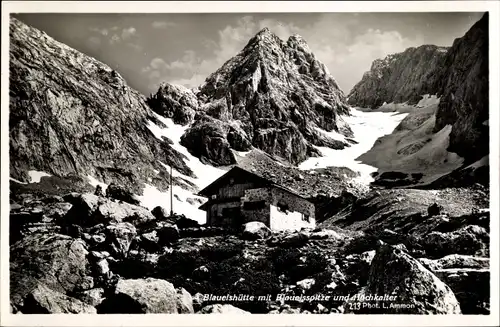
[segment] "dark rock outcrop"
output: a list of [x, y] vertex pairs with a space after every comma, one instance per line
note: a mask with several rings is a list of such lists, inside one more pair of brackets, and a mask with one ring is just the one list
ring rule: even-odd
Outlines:
[[208, 77], [204, 83], [195, 92], [163, 83], [156, 95], [152, 95], [148, 101], [155, 112], [183, 124], [190, 122], [193, 118], [193, 109], [195, 123], [185, 134], [182, 139], [182, 144], [188, 148], [192, 154], [214, 165], [225, 165], [234, 163], [234, 157], [230, 149], [244, 152], [253, 146], [282, 159], [294, 164], [300, 163], [310, 156], [318, 154], [313, 145], [334, 147], [340, 149], [348, 145], [348, 143], [332, 139], [321, 131], [334, 131], [348, 137], [352, 137], [352, 131], [340, 116], [349, 114], [344, 95], [327, 69], [313, 54], [304, 40], [299, 35], [293, 35], [285, 42], [265, 28], [252, 38], [241, 52], [229, 60], [219, 69]]
[[[116, 184], [115, 183], [111, 183], [106, 189], [106, 196], [117, 200], [126, 202], [134, 205], [138, 205], [141, 203], [140, 202], [135, 195], [124, 187]], [[97, 194], [97, 190], [96, 188], [96, 192]]]
[[162, 83], [159, 88], [156, 94], [152, 94], [147, 100], [148, 105], [157, 113], [162, 116], [172, 119], [176, 124], [186, 125], [192, 121], [198, 108], [198, 100], [192, 91], [182, 86], [166, 83]]
[[417, 48], [412, 47], [407, 49], [403, 52], [389, 55], [383, 59], [378, 59], [373, 62], [370, 70], [364, 74], [362, 80], [355, 85], [347, 97], [350, 104], [366, 108], [376, 108], [380, 106], [385, 102], [389, 103], [393, 102], [400, 103], [407, 101], [410, 103], [417, 103], [423, 94], [436, 94], [438, 89], [441, 66], [448, 50], [446, 47], [440, 47], [433, 45], [424, 45]]
[[436, 124], [433, 131], [437, 132], [447, 125], [452, 125], [450, 137], [449, 151], [456, 153], [472, 162], [479, 159], [489, 153], [489, 127], [483, 123], [488, 120], [489, 114], [489, 60], [488, 56], [489, 50], [489, 16], [486, 12], [480, 21], [474, 24], [464, 36], [455, 40], [442, 65], [445, 69], [442, 75], [443, 80], [440, 91], [442, 95], [436, 115]]
[[166, 141], [158, 139], [148, 128], [149, 121], [162, 125], [147, 104], [144, 96], [129, 87], [118, 73], [99, 61], [56, 41], [44, 33], [23, 23], [15, 18], [10, 18], [10, 110], [9, 123], [10, 157], [10, 176], [24, 182], [30, 181], [26, 171], [33, 170], [42, 171], [58, 176], [73, 174], [85, 176], [90, 175], [108, 184], [112, 182], [128, 186], [134, 193], [142, 193], [144, 181], [164, 189], [168, 184], [168, 171], [157, 161], [161, 161], [187, 175], [194, 175], [183, 161], [183, 156], [172, 148]]

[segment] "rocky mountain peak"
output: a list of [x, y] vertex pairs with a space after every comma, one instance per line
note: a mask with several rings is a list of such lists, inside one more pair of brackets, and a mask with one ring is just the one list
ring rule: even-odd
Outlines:
[[304, 38], [301, 35], [297, 34], [293, 34], [288, 38], [287, 43], [288, 46], [294, 49], [300, 50], [307, 53], [312, 53], [312, 52]]
[[[182, 144], [188, 148], [192, 154], [213, 165], [223, 165], [236, 163], [232, 150], [243, 151], [256, 148], [293, 164], [297, 164], [319, 153], [315, 146], [326, 146], [339, 149], [348, 146], [348, 142], [330, 138], [327, 132], [336, 132], [342, 137], [352, 137], [352, 132], [341, 116], [349, 113], [344, 94], [335, 81], [324, 64], [317, 60], [304, 39], [298, 35], [292, 35], [286, 43], [265, 27], [253, 37], [242, 50], [206, 79], [196, 95], [162, 85], [155, 97], [159, 102], [150, 101], [153, 110], [162, 115], [173, 118], [178, 117], [177, 123], [188, 124], [192, 116], [195, 121], [181, 139]], [[196, 114], [183, 115], [182, 112], [196, 112]], [[166, 89], [172, 95], [164, 97]], [[187, 105], [183, 105], [179, 101], [182, 97]], [[198, 104], [193, 100], [193, 96], [197, 96]]]

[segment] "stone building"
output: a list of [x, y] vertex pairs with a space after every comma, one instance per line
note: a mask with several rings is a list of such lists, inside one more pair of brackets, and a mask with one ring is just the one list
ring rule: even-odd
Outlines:
[[299, 230], [303, 228], [315, 228], [315, 208], [313, 204], [303, 197], [294, 192], [258, 175], [238, 167], [235, 167], [202, 190], [197, 194], [208, 198], [208, 201], [198, 208], [207, 212], [207, 226], [225, 226], [236, 227], [251, 221], [259, 221], [264, 223], [273, 230]]

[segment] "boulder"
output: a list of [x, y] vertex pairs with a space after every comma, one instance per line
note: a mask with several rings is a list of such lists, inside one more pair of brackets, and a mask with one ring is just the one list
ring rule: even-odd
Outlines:
[[118, 203], [106, 198], [99, 197], [93, 194], [85, 193], [87, 194], [73, 195], [65, 199], [73, 205], [62, 220], [66, 224], [75, 224], [84, 227], [89, 227], [101, 224], [105, 224], [125, 222], [129, 222], [138, 225], [156, 218], [145, 208], [127, 203]]
[[432, 271], [442, 269], [464, 268], [479, 269], [489, 269], [489, 258], [475, 257], [475, 256], [456, 254], [452, 254], [441, 258], [432, 260], [431, 259], [421, 258], [419, 260], [424, 266]]
[[101, 197], [105, 196], [104, 195], [103, 189], [101, 185], [97, 185], [95, 189], [94, 195]]
[[203, 298], [205, 296], [201, 293], [196, 293], [196, 294], [192, 296], [193, 303], [193, 307], [195, 312], [199, 311], [202, 308], [203, 304]]
[[116, 183], [111, 183], [106, 189], [106, 196], [110, 198], [129, 203], [135, 205], [140, 205], [140, 200], [131, 192], [124, 187], [120, 185], [114, 184]]
[[129, 222], [135, 225], [139, 225], [149, 221], [154, 220], [154, 216], [145, 208], [138, 206], [133, 205], [126, 203], [117, 203], [109, 200], [99, 205], [96, 211], [93, 216], [95, 223], [112, 223]]
[[310, 238], [313, 239], [333, 239], [337, 240], [341, 239], [341, 237], [338, 233], [333, 230], [325, 229], [321, 229], [323, 230], [316, 231], [311, 234]]
[[210, 270], [205, 266], [201, 266], [193, 270], [192, 274], [193, 278], [197, 279], [198, 280], [204, 280], [208, 277], [210, 276]]
[[485, 258], [463, 255], [453, 254], [439, 259], [433, 260], [421, 258], [419, 261], [452, 289], [458, 299], [463, 314], [489, 314], [490, 291], [490, 281], [489, 258]]
[[95, 307], [102, 303], [104, 294], [104, 289], [102, 288], [94, 288], [82, 292], [78, 294], [78, 298], [83, 302], [86, 303], [91, 306]]
[[310, 290], [312, 286], [314, 286], [316, 282], [314, 278], [308, 278], [297, 282], [296, 284], [298, 288], [304, 291]]
[[29, 293], [24, 302], [21, 312], [25, 314], [96, 314], [97, 312], [94, 307], [79, 300], [61, 293], [53, 290], [42, 284], [39, 284]]
[[249, 240], [264, 239], [270, 236], [271, 234], [271, 230], [264, 223], [256, 221], [252, 221], [254, 222], [249, 222], [243, 225], [243, 230], [242, 237]]
[[189, 228], [196, 228], [200, 226], [198, 222], [197, 221], [186, 217], [182, 215], [178, 217], [177, 216], [175, 223], [176, 224], [178, 228], [182, 229]]
[[469, 225], [452, 232], [446, 233], [435, 231], [430, 233], [423, 238], [422, 238], [421, 242], [424, 247], [427, 254], [433, 258], [437, 258], [445, 256], [449, 254], [482, 255], [488, 254], [489, 248], [489, 234], [484, 227], [482, 227], [475, 225]]
[[113, 224], [106, 227], [106, 233], [107, 235], [106, 240], [108, 244], [111, 255], [115, 255], [118, 257], [126, 257], [129, 250], [131, 244], [134, 238], [137, 234], [136, 228], [132, 224], [128, 223], [116, 223], [118, 224]]
[[[360, 309], [353, 312], [358, 313], [411, 314], [461, 314], [459, 303], [452, 290], [444, 283], [415, 259], [390, 245], [382, 244], [377, 251], [370, 268], [367, 285], [357, 294], [349, 300], [345, 308], [347, 312], [351, 312], [356, 303], [363, 303]], [[388, 296], [395, 296], [392, 301], [375, 299], [371, 301], [363, 300], [365, 296], [379, 297]]]
[[23, 299], [35, 288], [42, 284], [55, 291], [64, 294], [68, 294], [76, 291], [80, 289], [85, 289], [87, 269], [88, 262], [87, 257], [88, 252], [83, 241], [74, 239], [68, 236], [59, 234], [32, 234], [17, 242], [10, 247], [10, 270], [11, 302], [16, 306], [22, 306]]
[[293, 233], [282, 238], [279, 242], [279, 246], [284, 247], [301, 247], [305, 245], [309, 240], [310, 238], [310, 234], [306, 232], [299, 232]]
[[179, 288], [178, 290], [177, 288], [177, 307], [178, 313], [186, 313], [184, 314], [194, 313], [193, 304], [193, 299], [190, 293], [188, 292], [183, 288]]
[[212, 304], [210, 305], [205, 306], [198, 312], [196, 313], [200, 314], [249, 314], [251, 313], [228, 304]]
[[182, 290], [180, 296], [172, 284], [164, 280], [151, 278], [144, 279], [122, 279], [117, 282], [114, 293], [105, 299], [98, 308], [98, 311], [102, 313], [124, 313], [128, 314], [137, 313], [162, 313], [164, 314], [190, 311], [192, 307], [192, 300]]
[[166, 209], [161, 206], [156, 206], [151, 212], [156, 219], [159, 220], [168, 220], [170, 217], [170, 213], [168, 213]]
[[160, 245], [168, 245], [175, 242], [179, 239], [179, 228], [175, 225], [165, 222], [158, 222], [157, 233]]
[[159, 244], [159, 239], [158, 234], [156, 230], [150, 231], [152, 232], [142, 234], [140, 237], [139, 242], [140, 243], [139, 247], [149, 252], [158, 252], [161, 248], [162, 247], [160, 243]]
[[479, 315], [490, 314], [490, 282], [491, 278], [489, 269], [461, 268], [450, 268], [446, 269], [439, 269], [432, 272], [451, 288], [460, 304], [460, 307], [463, 314], [470, 314]]
[[433, 203], [433, 204], [429, 206], [427, 210], [429, 218], [430, 217], [440, 215], [443, 210], [443, 208], [442, 206], [437, 204], [438, 203]]

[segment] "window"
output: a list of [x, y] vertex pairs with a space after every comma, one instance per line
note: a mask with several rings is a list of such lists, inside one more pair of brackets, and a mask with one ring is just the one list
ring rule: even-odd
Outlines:
[[288, 204], [280, 202], [278, 202], [277, 207], [278, 210], [282, 212], [286, 213], [289, 211], [289, 207]]
[[310, 216], [307, 214], [302, 214], [302, 220], [308, 222], [310, 222]]
[[240, 207], [229, 207], [227, 208], [223, 208], [222, 211], [222, 216], [228, 218], [235, 218], [239, 216], [240, 214]]
[[263, 200], [260, 201], [244, 202], [243, 207], [246, 210], [257, 210], [264, 209], [265, 207], [265, 201]]

